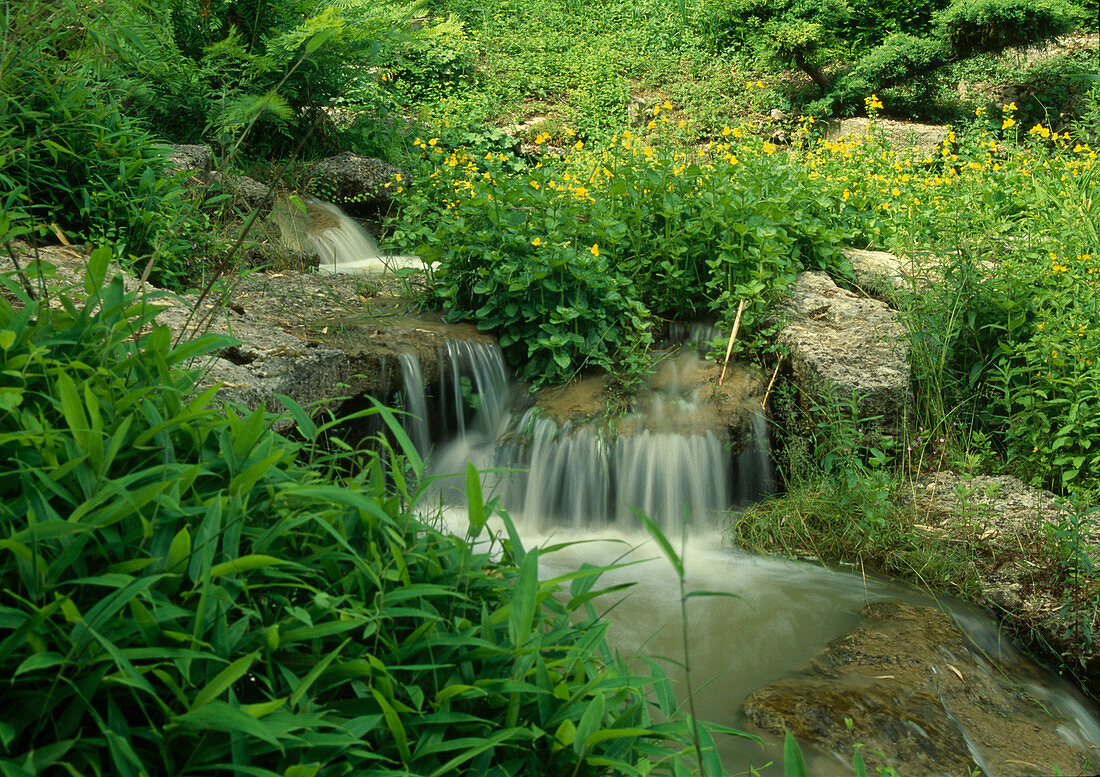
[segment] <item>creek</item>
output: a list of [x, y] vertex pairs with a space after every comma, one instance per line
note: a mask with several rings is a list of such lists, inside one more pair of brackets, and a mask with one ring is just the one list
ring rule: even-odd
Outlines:
[[[1068, 684], [1022, 658], [988, 616], [973, 607], [875, 577], [798, 562], [757, 557], [723, 546], [720, 529], [737, 504], [765, 497], [775, 490], [764, 416], [746, 411], [744, 429], [732, 436], [700, 406], [698, 387], [676, 376], [690, 375], [701, 360], [688, 348], [667, 360], [661, 387], [639, 397], [638, 410], [609, 423], [564, 421], [511, 382], [498, 347], [494, 343], [451, 341], [441, 353], [441, 380], [425, 387], [418, 358], [402, 356], [406, 431], [429, 456], [431, 471], [440, 476], [463, 472], [470, 461], [483, 473], [483, 492], [510, 513], [528, 545], [568, 544], [542, 559], [547, 578], [587, 564], [629, 564], [602, 577], [604, 583], [635, 582], [628, 594], [607, 602], [612, 646], [626, 655], [667, 656], [667, 669], [686, 697], [689, 679], [676, 666], [682, 658], [679, 581], [671, 565], [638, 526], [633, 510], [647, 513], [684, 552], [686, 589], [714, 591], [734, 597], [697, 597], [689, 601], [690, 682], [699, 717], [762, 735], [766, 744], [730, 737], [720, 743], [724, 765], [731, 774], [781, 774], [779, 739], [747, 719], [742, 708], [749, 695], [776, 682], [800, 682], [808, 664], [828, 646], [868, 620], [862, 611], [871, 603], [901, 601], [949, 614], [969, 644], [951, 646], [949, 670], [967, 676], [975, 693], [993, 694], [983, 684], [1012, 670], [1011, 694], [1028, 694], [1036, 700], [1011, 711], [1029, 730], [1045, 726], [1059, 738], [1053, 749], [1018, 743], [1026, 752], [985, 751], [981, 720], [959, 722], [963, 760], [987, 775], [1031, 773], [1003, 766], [1005, 761], [1029, 764], [1061, 754], [1060, 745], [1082, 754], [1080, 764], [1100, 756], [1100, 723], [1096, 709]], [[865, 683], [872, 678], [846, 678], [842, 696], [862, 696], [856, 708], [876, 717], [900, 718], [924, 735], [932, 724], [904, 710], [906, 690], [887, 690], [898, 710], [884, 712]], [[851, 775], [852, 740], [836, 745], [802, 744], [812, 775]], [[464, 531], [460, 478], [440, 478], [439, 493], [457, 530]], [[910, 763], [891, 759], [902, 775], [935, 774], [917, 754]], [[920, 645], [930, 657], [945, 651], [941, 644]], [[902, 655], [901, 662], [927, 661]], [[904, 632], [902, 642], [920, 641]], [[805, 675], [808, 689], [817, 680]]]
[[[766, 419], [759, 410], [758, 385], [749, 374], [735, 373], [721, 398], [704, 390], [715, 378], [691, 347], [716, 333], [674, 326], [649, 391], [640, 394], [631, 413], [613, 413], [597, 379], [580, 380], [566, 393], [543, 392], [537, 400], [512, 382], [495, 342], [451, 340], [439, 350], [439, 379], [426, 384], [420, 358], [409, 352], [399, 359], [404, 388], [396, 397], [410, 438], [428, 461], [446, 517], [458, 532], [465, 532], [463, 477], [448, 477], [473, 463], [482, 474], [482, 493], [509, 512], [528, 546], [563, 546], [541, 556], [543, 576], [554, 577], [586, 563], [604, 567], [623, 564], [603, 577], [604, 584], [635, 583], [625, 594], [604, 602], [611, 645], [626, 656], [662, 656], [683, 700], [692, 691], [698, 717], [757, 734], [764, 743], [729, 736], [718, 743], [729, 774], [782, 774], [778, 730], [795, 730], [812, 775], [851, 775], [853, 746], [860, 741], [871, 767], [889, 762], [904, 776], [954, 774], [1023, 777], [1059, 769], [1061, 774], [1095, 772], [1100, 760], [1100, 720], [1097, 709], [1072, 687], [1019, 654], [988, 616], [970, 605], [850, 570], [752, 556], [723, 545], [721, 530], [735, 508], [775, 493]], [[420, 263], [415, 257], [385, 257], [369, 235], [334, 206], [306, 199], [303, 209], [285, 209], [276, 214], [287, 243], [318, 253], [324, 271], [372, 273]], [[684, 674], [680, 579], [653, 541], [640, 530], [635, 510], [648, 515], [680, 549], [685, 562], [684, 588], [721, 594], [689, 599], [687, 625], [691, 675]]]

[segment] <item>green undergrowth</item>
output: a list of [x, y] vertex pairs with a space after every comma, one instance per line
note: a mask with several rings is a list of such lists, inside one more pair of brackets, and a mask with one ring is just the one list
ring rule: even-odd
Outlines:
[[[401, 216], [392, 223], [396, 244], [440, 265], [433, 273], [433, 294], [452, 319], [469, 319], [497, 334], [507, 357], [521, 376], [538, 384], [565, 381], [584, 370], [603, 368], [628, 384], [645, 378], [651, 366], [649, 350], [664, 320], [713, 317], [731, 324], [743, 300], [741, 350], [761, 345], [771, 329], [765, 311], [802, 269], [831, 267], [843, 273], [844, 261], [836, 249], [845, 234], [833, 227], [829, 215], [844, 205], [809, 176], [807, 168], [740, 130], [725, 129], [729, 140], [692, 154], [655, 147], [629, 132], [589, 151], [579, 139], [565, 158], [527, 164], [501, 152], [462, 145], [441, 126], [441, 135], [414, 140], [421, 156], [411, 189], [403, 194]], [[659, 106], [649, 114], [653, 123], [672, 124]]]
[[504, 515], [506, 533], [489, 535], [476, 471], [467, 474], [471, 526], [464, 537], [445, 532], [419, 509], [422, 463], [389, 410], [377, 405], [364, 412], [381, 416], [394, 440], [357, 453], [342, 451], [332, 429], [283, 397], [304, 440], [295, 443], [270, 431], [270, 414], [222, 407], [189, 367], [228, 343], [212, 335], [174, 346], [167, 328], [155, 324], [156, 301], [125, 292], [121, 278], [105, 279], [110, 250], [94, 251], [83, 288], [57, 292], [37, 282], [50, 267], [31, 266], [24, 277], [4, 276], [0, 310], [0, 442], [0, 674], [0, 772], [6, 775], [240, 775], [283, 777], [338, 775], [501, 775], [688, 774], [713, 758], [712, 727], [687, 725], [657, 662], [639, 677], [604, 642], [606, 624], [593, 609], [600, 569], [588, 568], [550, 580], [539, 579], [540, 549], [525, 548]]

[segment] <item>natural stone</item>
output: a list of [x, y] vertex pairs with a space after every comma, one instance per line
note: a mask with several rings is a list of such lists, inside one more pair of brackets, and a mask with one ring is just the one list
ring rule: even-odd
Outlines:
[[862, 418], [888, 426], [900, 423], [910, 399], [909, 387], [910, 373], [907, 332], [895, 312], [882, 302], [861, 296], [838, 287], [826, 273], [804, 272], [798, 275], [796, 282], [781, 307], [781, 314], [788, 317], [777, 337], [777, 343], [789, 349], [791, 369], [804, 407], [827, 406], [836, 401], [855, 401], [854, 409]]
[[[914, 486], [915, 506], [928, 530], [948, 533], [960, 541], [979, 545], [987, 551], [980, 555], [978, 602], [998, 613], [1004, 627], [1053, 655], [1085, 684], [1100, 692], [1100, 645], [1080, 635], [1100, 633], [1100, 605], [1095, 596], [1095, 578], [1086, 574], [1077, 579], [1063, 567], [1066, 551], [1081, 555], [1079, 562], [1092, 569], [1100, 569], [1100, 526], [1085, 520], [1072, 537], [1067, 535], [1071, 513], [1049, 492], [1034, 488], [1011, 476], [986, 476], [964, 477], [952, 472], [933, 472]], [[1047, 547], [1039, 554], [1023, 554], [1021, 548]], [[1065, 535], [1059, 550], [1059, 535]]]
[[900, 151], [910, 151], [919, 156], [929, 156], [935, 153], [948, 137], [949, 128], [941, 125], [934, 125], [857, 117], [826, 122], [826, 140], [836, 141], [845, 137], [863, 135], [873, 131], [880, 132], [891, 146]]
[[166, 168], [171, 171], [185, 172], [205, 183], [209, 182], [210, 176], [214, 168], [214, 158], [212, 150], [208, 146], [202, 145], [168, 144], [170, 152], [165, 162]]
[[269, 210], [273, 206], [274, 199], [271, 187], [247, 176], [227, 174], [216, 172], [210, 176], [211, 181], [222, 186], [226, 192], [233, 196], [235, 201], [249, 210], [256, 209], [263, 211]]
[[856, 284], [863, 292], [877, 296], [888, 296], [897, 290], [909, 287], [912, 270], [910, 263], [888, 252], [849, 248], [844, 248], [840, 251], [850, 262]]
[[393, 188], [399, 185], [398, 175], [407, 180], [408, 176], [399, 169], [382, 160], [349, 152], [344, 152], [338, 155], [321, 160], [314, 165], [312, 172], [313, 188], [323, 193], [323, 198], [336, 201], [353, 201], [363, 203], [380, 203], [393, 198]]
[[857, 742], [870, 770], [888, 765], [907, 777], [938, 777], [979, 772], [1007, 777], [1025, 777], [1056, 768], [1063, 774], [1083, 774], [1100, 754], [1087, 745], [1070, 742], [1061, 734], [1068, 722], [1024, 686], [1016, 684], [993, 658], [980, 655], [947, 614], [935, 608], [899, 602], [879, 602], [863, 608], [864, 623], [816, 655], [797, 675], [785, 678], [749, 695], [743, 709], [754, 724], [779, 735], [788, 729], [797, 740], [834, 753], [850, 753]]

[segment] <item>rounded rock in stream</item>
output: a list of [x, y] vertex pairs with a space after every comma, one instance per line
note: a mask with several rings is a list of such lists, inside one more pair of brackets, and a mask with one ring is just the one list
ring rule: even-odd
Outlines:
[[938, 609], [900, 602], [883, 602], [867, 605], [862, 612], [868, 621], [815, 656], [799, 674], [781, 680], [751, 694], [743, 707], [748, 718], [759, 727], [779, 734], [788, 729], [798, 741], [849, 759], [856, 743], [871, 768], [888, 764], [907, 777], [933, 777], [970, 774], [976, 768], [989, 776], [1016, 777], [1056, 773], [1075, 776], [1095, 767], [1100, 752], [1082, 740], [1063, 717], [998, 667], [975, 654], [969, 641], [949, 617]]

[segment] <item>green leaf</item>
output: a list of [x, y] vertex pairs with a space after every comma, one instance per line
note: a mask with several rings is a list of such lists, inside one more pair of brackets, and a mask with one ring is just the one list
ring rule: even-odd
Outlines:
[[205, 687], [200, 690], [189, 707], [193, 711], [213, 701], [228, 690], [249, 671], [259, 653], [253, 652], [236, 660], [226, 667], [207, 683]]
[[538, 605], [538, 572], [539, 550], [535, 548], [525, 554], [515, 581], [509, 607], [508, 620], [509, 636], [514, 646], [520, 647], [527, 641]]
[[241, 734], [257, 738], [281, 749], [279, 741], [272, 728], [238, 708], [221, 701], [213, 701], [198, 708], [174, 717], [171, 725], [189, 728], [222, 731]]
[[642, 523], [644, 527], [671, 563], [679, 578], [683, 578], [685, 573], [683, 561], [675, 551], [662, 531], [652, 520], [638, 509], [631, 507], [632, 512]]
[[22, 674], [47, 669], [67, 663], [67, 658], [59, 653], [51, 652], [43, 652], [34, 654], [26, 659], [18, 666], [13, 674], [16, 677]]
[[307, 693], [309, 689], [317, 679], [340, 654], [343, 649], [351, 640], [346, 638], [338, 647], [328, 653], [320, 662], [315, 665], [299, 683], [289, 698], [289, 703], [291, 707], [297, 707], [300, 699]]
[[271, 556], [259, 554], [250, 554], [212, 566], [210, 573], [211, 579], [226, 575], [250, 571], [268, 566], [287, 564], [292, 562]]
[[789, 730], [785, 732], [784, 747], [784, 777], [809, 777], [801, 751], [795, 739], [794, 739]]
[[467, 508], [470, 527], [468, 538], [472, 540], [477, 538], [484, 527], [487, 519], [483, 503], [480, 477], [479, 472], [472, 462], [467, 462], [466, 477], [466, 486]]
[[587, 740], [595, 734], [602, 724], [605, 712], [605, 699], [602, 693], [599, 693], [589, 702], [577, 725], [576, 738], [573, 743], [574, 752], [578, 755], [582, 755], [587, 750]]

